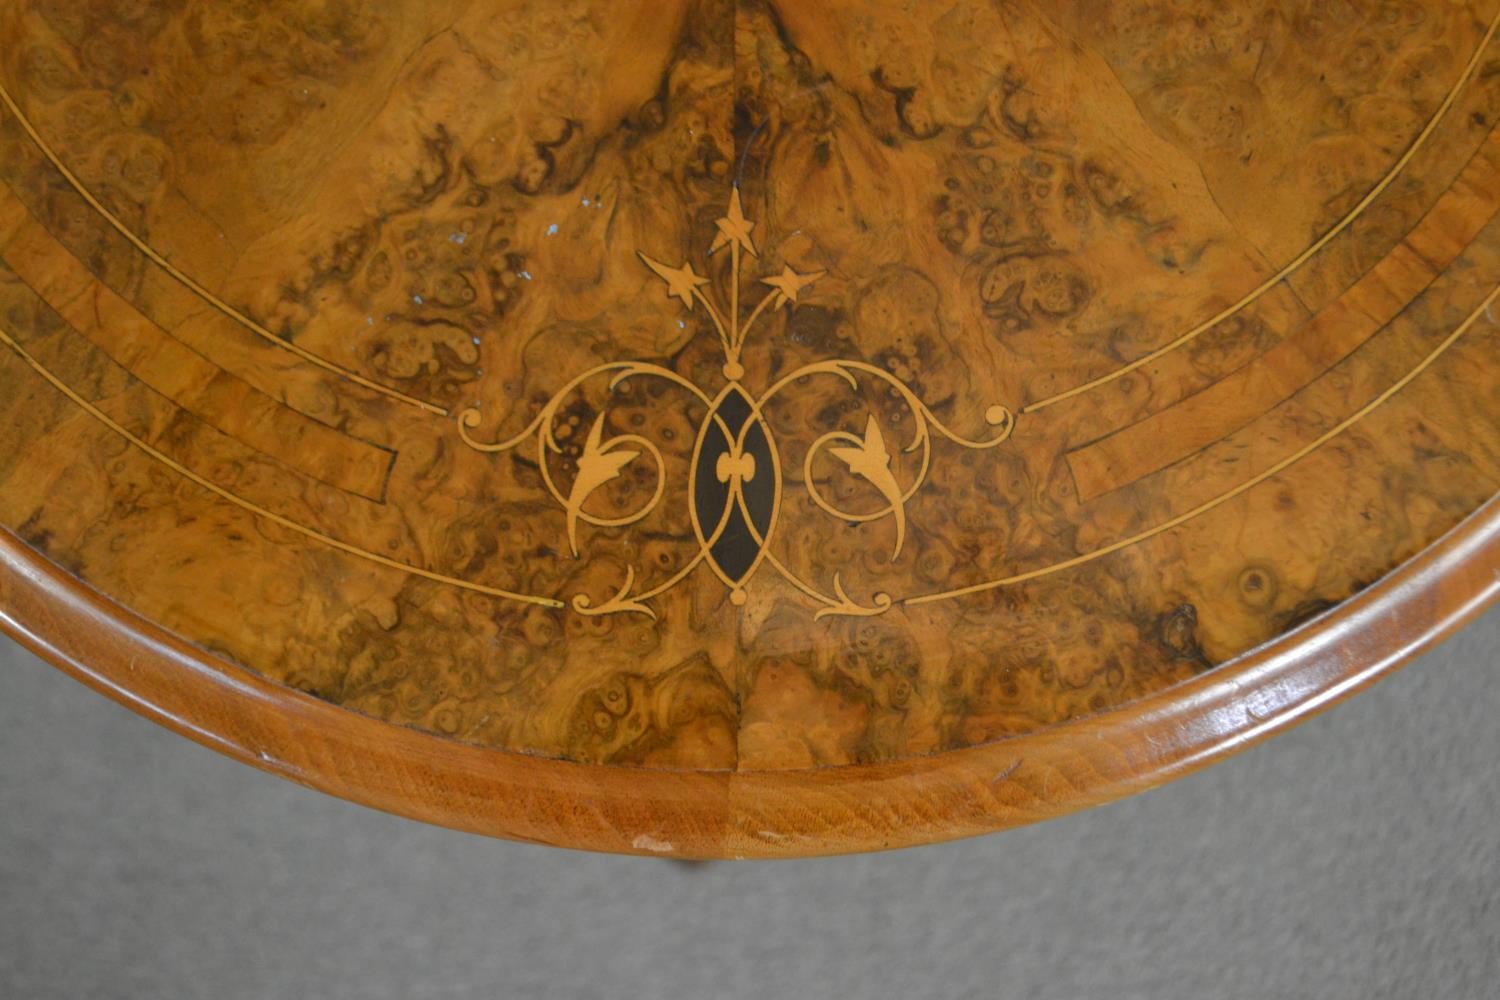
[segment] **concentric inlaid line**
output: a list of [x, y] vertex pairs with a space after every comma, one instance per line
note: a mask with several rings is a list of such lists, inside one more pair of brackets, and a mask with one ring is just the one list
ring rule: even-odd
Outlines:
[[115, 230], [150, 261], [207, 303], [257, 336], [311, 364], [383, 396], [439, 416], [448, 416], [447, 408], [410, 395], [375, 381], [318, 355], [287, 339], [278, 336], [240, 310], [226, 302], [174, 265], [133, 231], [95, 196], [65, 164], [25, 115], [4, 85], [0, 82], [0, 101], [50, 163], [79, 195]]
[[382, 556], [302, 524], [250, 501], [212, 482], [171, 458], [126, 428], [66, 384], [36, 359], [6, 329], [0, 328], [0, 342], [11, 349], [35, 372], [77, 406], [148, 456], [190, 481], [243, 510], [312, 540], [381, 566], [491, 597], [554, 608], [563, 608], [562, 602], [554, 599], [519, 593], [475, 583]]
[[1500, 25], [1500, 13], [1496, 14], [1465, 67], [1435, 113], [1392, 167], [1370, 191], [1344, 216], [1312, 244], [1276, 272], [1237, 301], [1163, 346], [1106, 374], [1056, 394], [1027, 404], [1020, 409], [1021, 414], [1032, 413], [1117, 380], [1187, 344], [1254, 302], [1297, 270], [1346, 229], [1381, 196], [1421, 149], [1456, 101], [1464, 86], [1473, 74]]
[[1347, 430], [1386, 402], [1428, 368], [1479, 320], [1500, 295], [1498, 284], [1462, 323], [1406, 374], [1355, 412], [1304, 446], [1243, 483], [1151, 528], [1076, 557], [1034, 570], [961, 588], [903, 599], [901, 603], [915, 605], [953, 598], [1025, 582], [1083, 565], [1171, 530], [1237, 497], [1288, 468]]

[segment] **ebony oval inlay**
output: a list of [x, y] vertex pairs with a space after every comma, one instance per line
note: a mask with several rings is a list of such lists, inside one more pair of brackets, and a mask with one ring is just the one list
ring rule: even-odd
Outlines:
[[736, 587], [749, 577], [761, 559], [774, 526], [779, 490], [779, 467], [768, 428], [751, 399], [733, 382], [719, 395], [700, 428], [690, 484], [695, 529], [711, 563], [731, 586]]

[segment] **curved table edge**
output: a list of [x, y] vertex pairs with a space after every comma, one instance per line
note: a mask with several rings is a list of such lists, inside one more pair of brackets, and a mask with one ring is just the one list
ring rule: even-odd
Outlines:
[[245, 763], [353, 802], [458, 830], [570, 848], [688, 858], [774, 858], [871, 851], [973, 836], [1054, 817], [1153, 787], [1231, 755], [1353, 694], [1447, 636], [1500, 596], [1500, 501], [1498, 494], [1435, 543], [1376, 583], [1303, 625], [1194, 679], [1118, 709], [995, 743], [890, 763], [794, 771], [699, 772], [589, 765], [466, 744], [358, 714], [288, 688], [210, 655], [93, 590], [0, 527], [0, 629], [70, 675], [149, 719]]

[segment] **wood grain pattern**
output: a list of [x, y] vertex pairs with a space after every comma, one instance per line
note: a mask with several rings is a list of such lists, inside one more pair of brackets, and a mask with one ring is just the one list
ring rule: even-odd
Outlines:
[[788, 771], [701, 771], [590, 765], [472, 746], [341, 710], [211, 656], [86, 590], [7, 531], [0, 534], [0, 627], [81, 680], [148, 717], [247, 764], [376, 808], [472, 832], [579, 848], [682, 858], [774, 858], [877, 850], [959, 838], [1034, 822], [1148, 788], [1233, 754], [1357, 691], [1462, 625], [1500, 594], [1500, 512], [1493, 501], [1440, 542], [1342, 606], [1234, 663], [1124, 709], [986, 746], [894, 763]]
[[1500, 177], [1490, 159], [1496, 147], [1493, 134], [1455, 182], [1411, 231], [1340, 296], [1258, 358], [1255, 366], [1245, 365], [1170, 408], [1069, 453], [1068, 460], [1082, 499], [1089, 499], [1175, 463], [1236, 430], [1287, 399], [1333, 367], [1388, 324], [1417, 297], [1425, 293], [1479, 233], [1500, 206], [1500, 189], [1491, 186]]
[[[0, 526], [8, 530], [7, 622], [80, 672], [245, 755], [256, 742], [190, 702], [221, 686], [294, 717], [266, 746], [330, 725], [327, 765], [296, 764], [298, 777], [364, 801], [473, 829], [618, 850], [658, 836], [692, 853], [802, 853], [936, 839], [1049, 814], [1148, 783], [1246, 738], [1241, 727], [1206, 736], [1203, 692], [1259, 683], [1254, 649], [1278, 641], [1314, 702], [1452, 623], [1493, 587], [1488, 501], [1500, 480], [1500, 365], [1492, 306], [1500, 293], [1499, 4], [1178, 4], [829, 2], [247, 4], [20, 1], [0, 13]], [[999, 808], [972, 788], [970, 764], [1107, 732], [1125, 756], [1064, 790], [1028, 783], [1033, 805]], [[1423, 554], [1457, 574], [1416, 630], [1294, 632]], [[421, 780], [456, 781], [491, 762], [537, 811], [524, 821], [413, 790]], [[122, 678], [100, 640], [49, 635], [47, 601], [72, 602], [55, 623], [94, 621], [162, 661], [148, 692]], [[1313, 668], [1296, 652], [1333, 637], [1365, 653]], [[391, 785], [341, 756], [384, 740]], [[572, 794], [598, 780], [616, 804], [586, 822]], [[1145, 726], [1178, 749], [1143, 756], [1128, 727]], [[1456, 564], [1429, 553], [1445, 535], [1465, 554]], [[873, 819], [834, 809], [869, 794]]]

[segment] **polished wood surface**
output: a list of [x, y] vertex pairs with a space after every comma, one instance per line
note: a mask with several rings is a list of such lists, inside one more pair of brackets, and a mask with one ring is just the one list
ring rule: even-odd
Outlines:
[[580, 846], [712, 856], [814, 853], [940, 839], [1042, 817], [1166, 779], [1348, 692], [1469, 615], [1495, 588], [1500, 366], [1492, 306], [1500, 291], [1500, 4], [1326, 4], [473, 3], [273, 5], [12, 3], [0, 23], [0, 622], [77, 673], [204, 741], [342, 795], [468, 829]]

